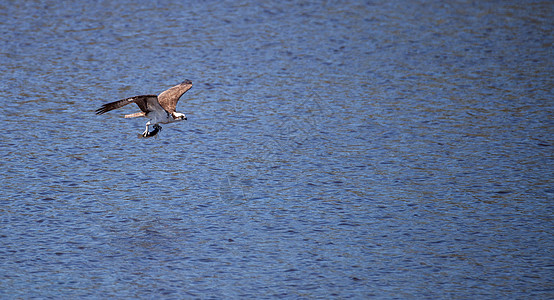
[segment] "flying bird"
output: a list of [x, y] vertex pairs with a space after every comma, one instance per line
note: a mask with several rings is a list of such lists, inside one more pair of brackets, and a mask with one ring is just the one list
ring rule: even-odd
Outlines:
[[[140, 135], [143, 137], [151, 137], [156, 135], [162, 128], [159, 124], [166, 124], [188, 119], [184, 113], [176, 112], [176, 105], [182, 95], [192, 87], [192, 82], [187, 79], [181, 83], [166, 90], [158, 95], [144, 95], [131, 97], [113, 102], [105, 104], [100, 108], [95, 111], [97, 115], [103, 114], [109, 111], [120, 108], [128, 104], [133, 103], [137, 104], [141, 111], [136, 113], [124, 115], [124, 118], [145, 117], [151, 120], [146, 123], [146, 130]], [[151, 125], [153, 126], [153, 131], [148, 131]]]

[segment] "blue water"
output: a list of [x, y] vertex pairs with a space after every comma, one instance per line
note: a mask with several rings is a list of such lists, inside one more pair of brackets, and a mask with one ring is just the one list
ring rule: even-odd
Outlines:
[[[0, 296], [4, 299], [55, 298], [294, 298], [366, 298], [545, 299], [554, 297], [553, 75], [554, 6], [551, 1], [455, 1], [450, 3], [423, 1], [369, 1], [306, 2], [212, 1], [183, 2], [79, 1], [24, 1], [0, 4], [0, 98], [2, 191], [0, 201]], [[136, 95], [158, 93], [186, 79], [192, 80], [195, 86], [183, 96], [177, 108], [188, 115], [188, 121], [165, 126], [157, 138], [138, 139], [147, 119], [122, 119], [123, 114], [138, 111], [130, 106], [99, 116], [93, 113], [101, 104]]]

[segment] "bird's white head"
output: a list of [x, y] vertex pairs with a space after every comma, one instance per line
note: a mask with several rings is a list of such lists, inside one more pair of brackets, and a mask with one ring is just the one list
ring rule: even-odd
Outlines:
[[187, 118], [185, 114], [184, 113], [174, 112], [173, 111], [172, 116], [175, 121], [186, 120], [187, 120]]

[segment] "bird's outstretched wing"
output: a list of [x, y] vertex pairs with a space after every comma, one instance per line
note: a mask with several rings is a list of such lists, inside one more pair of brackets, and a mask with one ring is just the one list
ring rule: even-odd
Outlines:
[[139, 96], [136, 96], [105, 104], [100, 108], [96, 110], [96, 114], [103, 114], [109, 111], [120, 108], [128, 104], [132, 103], [136, 103], [142, 111], [146, 114], [150, 112], [159, 110], [163, 110], [158, 101], [158, 97], [155, 95], [143, 95]]
[[159, 103], [167, 112], [171, 113], [175, 112], [177, 103], [182, 95], [189, 90], [192, 86], [192, 81], [187, 79], [181, 83], [163, 92], [158, 95], [158, 99]]

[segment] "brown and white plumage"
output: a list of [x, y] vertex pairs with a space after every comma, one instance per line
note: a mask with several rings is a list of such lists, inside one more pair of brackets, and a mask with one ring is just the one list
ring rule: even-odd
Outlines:
[[[144, 95], [131, 97], [105, 104], [100, 108], [96, 110], [96, 114], [100, 115], [112, 110], [120, 108], [128, 104], [133, 103], [137, 104], [141, 111], [136, 113], [125, 115], [125, 118], [141, 117], [143, 116], [148, 118], [151, 120], [146, 123], [146, 129], [141, 136], [146, 137], [150, 137], [156, 135], [161, 129], [160, 123], [165, 124], [188, 119], [185, 114], [176, 112], [176, 105], [182, 95], [192, 87], [192, 83], [190, 80], [186, 80], [181, 83], [157, 95]], [[154, 125], [154, 130], [149, 133], [149, 126]]]

